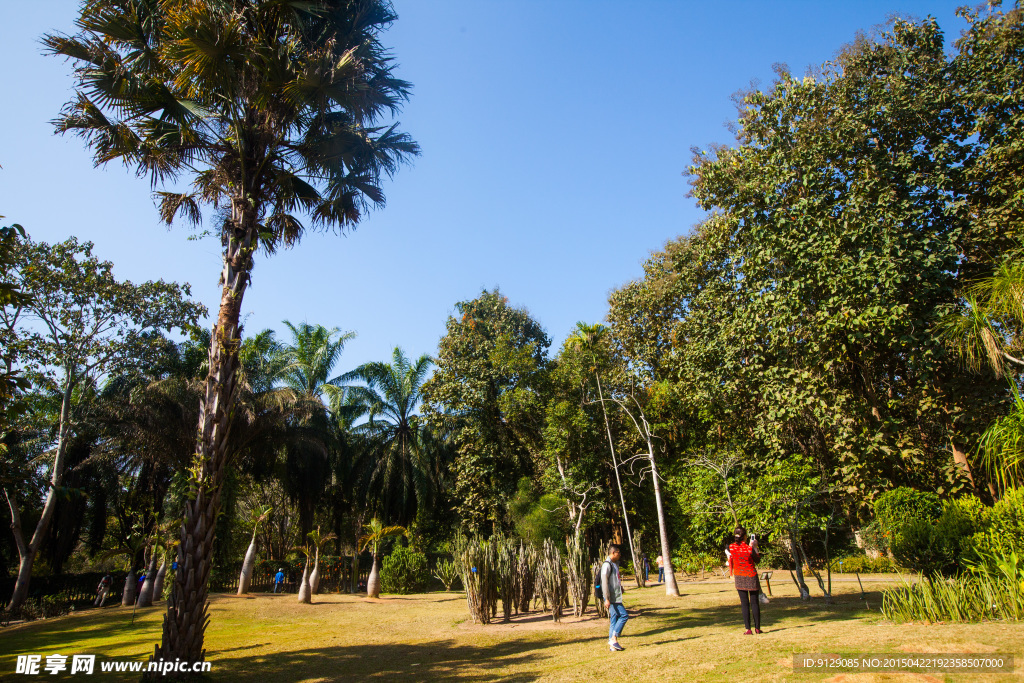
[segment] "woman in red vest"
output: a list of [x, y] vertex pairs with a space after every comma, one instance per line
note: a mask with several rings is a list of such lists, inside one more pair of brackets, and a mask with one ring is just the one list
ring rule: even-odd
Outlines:
[[731, 574], [734, 578], [735, 586], [739, 594], [746, 631], [744, 635], [752, 635], [751, 626], [751, 612], [753, 616], [754, 632], [760, 634], [760, 608], [758, 600], [760, 588], [756, 566], [756, 562], [760, 559], [756, 538], [749, 546], [747, 540], [747, 531], [740, 525], [734, 530], [733, 541], [728, 548], [729, 559], [728, 563]]

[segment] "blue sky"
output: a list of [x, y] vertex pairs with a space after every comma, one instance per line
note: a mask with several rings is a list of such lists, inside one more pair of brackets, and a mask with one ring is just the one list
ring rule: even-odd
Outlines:
[[[724, 124], [736, 117], [730, 95], [756, 79], [770, 83], [773, 63], [784, 62], [797, 73], [831, 58], [839, 47], [893, 14], [936, 17], [951, 42], [964, 25], [953, 13], [963, 0], [711, 2], [540, 0], [396, 0], [399, 21], [383, 36], [401, 65], [398, 75], [414, 83], [413, 97], [399, 120], [421, 145], [424, 154], [386, 186], [388, 203], [347, 236], [310, 234], [296, 249], [258, 260], [243, 308], [249, 332], [302, 320], [359, 332], [347, 348], [339, 372], [369, 360], [385, 360], [396, 344], [412, 355], [434, 352], [454, 303], [496, 286], [543, 323], [557, 346], [578, 320], [602, 320], [611, 290], [641, 275], [644, 258], [701, 219], [683, 176], [692, 147], [732, 141]], [[191, 283], [194, 295], [213, 309], [218, 301], [219, 243], [211, 239], [189, 241], [186, 227], [161, 227], [147, 183], [118, 166], [96, 169], [79, 139], [53, 136], [50, 122], [70, 95], [70, 67], [42, 54], [38, 40], [48, 30], [70, 31], [78, 1], [45, 0], [31, 3], [0, 2], [0, 93], [0, 211], [5, 223], [21, 222], [36, 240], [59, 241], [71, 235], [95, 242], [98, 256], [113, 261], [119, 277], [137, 280], [161, 278]]]

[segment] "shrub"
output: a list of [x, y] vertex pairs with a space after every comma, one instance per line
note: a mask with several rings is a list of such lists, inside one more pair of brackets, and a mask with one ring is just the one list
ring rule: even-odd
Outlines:
[[881, 528], [882, 533], [887, 539], [891, 545], [900, 528], [913, 521], [918, 520], [933, 522], [938, 519], [942, 512], [942, 506], [936, 493], [919, 491], [906, 487], [898, 487], [882, 494], [874, 505], [875, 514]]
[[878, 519], [876, 519], [860, 529], [860, 535], [866, 549], [873, 550], [883, 554], [889, 554], [889, 541]]
[[400, 545], [396, 545], [391, 554], [384, 558], [381, 569], [381, 592], [396, 594], [406, 594], [423, 591], [429, 578], [428, 565], [426, 556], [422, 553]]
[[724, 554], [721, 558], [706, 552], [696, 553], [692, 551], [683, 551], [673, 556], [672, 560], [674, 568], [684, 573], [696, 574], [702, 572], [712, 571], [724, 563]]
[[1024, 488], [1011, 488], [1006, 491], [1003, 496], [994, 506], [983, 510], [980, 521], [971, 537], [965, 544], [970, 549], [964, 554], [979, 556], [994, 556], [1007, 557], [1014, 553], [1019, 557], [1024, 557]]
[[975, 544], [980, 530], [985, 528], [991, 515], [978, 498], [970, 495], [962, 498], [944, 502], [940, 516], [933, 522], [923, 519], [910, 520], [898, 528], [892, 538], [891, 547], [892, 555], [901, 566], [924, 573], [929, 576], [937, 574], [953, 574], [962, 569], [976, 557], [977, 550]]
[[949, 540], [943, 536], [938, 526], [924, 519], [914, 519], [903, 524], [891, 541], [891, 549], [894, 559], [903, 567], [931, 576], [942, 573], [950, 573], [956, 569], [955, 551], [950, 547]]
[[896, 565], [887, 557], [880, 557], [876, 559], [871, 558], [866, 555], [857, 554], [840, 557], [832, 561], [832, 572], [853, 573], [890, 573], [896, 571]]
[[875, 573], [895, 573], [898, 569], [896, 565], [892, 560], [892, 559], [886, 556], [882, 556], [872, 561], [872, 571]]

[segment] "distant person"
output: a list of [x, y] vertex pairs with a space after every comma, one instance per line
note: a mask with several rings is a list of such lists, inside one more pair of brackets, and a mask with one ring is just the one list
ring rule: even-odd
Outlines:
[[113, 577], [107, 572], [101, 579], [97, 587], [97, 597], [94, 602], [94, 606], [103, 607], [108, 596], [113, 583]]
[[135, 599], [137, 603], [141, 595], [143, 585], [145, 581], [146, 577], [145, 572], [141, 572], [139, 576], [137, 582], [135, 594]]
[[621, 556], [621, 547], [616, 544], [610, 544], [608, 554], [605, 561], [602, 565], [600, 576], [604, 604], [609, 614], [609, 651], [621, 651], [625, 649], [619, 642], [619, 637], [628, 619], [628, 614], [622, 603], [622, 588], [618, 562]]
[[278, 572], [274, 575], [274, 588], [273, 592], [276, 593], [279, 591], [279, 588], [284, 581], [285, 575], [284, 577], [283, 569], [279, 568]]
[[644, 554], [642, 557], [642, 563], [644, 580], [645, 584], [648, 581], [649, 577], [650, 564], [647, 556]]
[[664, 583], [664, 562], [663, 558], [660, 554], [656, 559], [656, 563], [658, 567], [658, 580], [660, 583]]
[[742, 612], [746, 630], [744, 635], [752, 635], [751, 626], [751, 617], [753, 617], [754, 633], [762, 634], [760, 627], [760, 606], [758, 601], [760, 589], [756, 566], [756, 562], [760, 559], [760, 555], [756, 538], [748, 545], [746, 529], [741, 526], [737, 526], [734, 531], [732, 542], [728, 547], [727, 552], [729, 558], [728, 565], [740, 598]]

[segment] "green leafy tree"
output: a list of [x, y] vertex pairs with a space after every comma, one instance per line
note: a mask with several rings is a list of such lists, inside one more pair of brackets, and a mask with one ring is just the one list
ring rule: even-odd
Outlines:
[[161, 333], [194, 326], [206, 310], [189, 299], [189, 287], [157, 280], [138, 284], [115, 279], [111, 264], [94, 257], [91, 243], [80, 243], [74, 238], [55, 245], [25, 240], [16, 251], [16, 277], [27, 300], [15, 311], [4, 308], [2, 323], [23, 367], [32, 368], [28, 375], [36, 385], [60, 397], [48, 484], [40, 515], [31, 536], [27, 538], [21, 523], [22, 502], [8, 485], [4, 488], [12, 519], [12, 529], [19, 555], [19, 570], [10, 604], [12, 610], [20, 607], [27, 598], [32, 567], [52, 520], [66, 475], [69, 445], [73, 442], [80, 414], [95, 395], [94, 388], [101, 378], [151, 363], [164, 347]]
[[526, 310], [512, 307], [499, 291], [485, 291], [478, 298], [456, 304], [457, 315], [448, 318], [446, 334], [440, 342], [435, 374], [424, 385], [425, 412], [436, 428], [450, 432], [456, 452], [454, 492], [458, 513], [469, 527], [480, 531], [488, 526], [497, 532], [506, 524], [508, 500], [513, 496], [520, 478], [532, 474], [532, 455], [542, 449], [543, 406], [549, 337]]
[[394, 63], [378, 36], [396, 17], [383, 0], [325, 0], [301, 3], [252, 1], [176, 0], [165, 2], [100, 0], [82, 6], [75, 35], [51, 34], [44, 39], [49, 51], [74, 61], [76, 92], [57, 120], [57, 131], [79, 134], [94, 151], [97, 163], [119, 160], [158, 184], [184, 178], [192, 184], [189, 192], [159, 191], [161, 215], [169, 224], [177, 215], [197, 224], [203, 204], [218, 208], [216, 231], [223, 246], [222, 293], [212, 337], [200, 425], [195, 483], [183, 524], [180, 562], [156, 660], [201, 661], [214, 526], [227, 462], [232, 403], [236, 395], [241, 306], [258, 249], [268, 253], [298, 244], [306, 229], [303, 214], [313, 229], [345, 229], [356, 225], [370, 206], [384, 204], [381, 181], [419, 148], [394, 126], [379, 125], [385, 115], [395, 113], [408, 94], [410, 85], [394, 76]]
[[[0, 228], [0, 309], [4, 309], [4, 320], [18, 319], [20, 307], [27, 303], [27, 298], [20, 290], [14, 275], [17, 263], [17, 253], [21, 242], [28, 236], [22, 226], [15, 224]], [[0, 331], [3, 350], [0, 355], [3, 366], [0, 370], [0, 440], [6, 435], [11, 419], [16, 411], [16, 397], [19, 392], [29, 388], [29, 381], [18, 374], [15, 368], [17, 361], [15, 340], [7, 337], [13, 330], [6, 324]], [[7, 448], [0, 441], [0, 455]]]
[[992, 373], [966, 376], [940, 333], [939, 319], [960, 300], [963, 285], [990, 271], [1013, 226], [977, 224], [975, 206], [984, 191], [974, 170], [987, 149], [974, 136], [980, 119], [965, 97], [937, 24], [927, 20], [917, 23], [897, 21], [878, 38], [857, 40], [814, 75], [798, 79], [782, 69], [772, 87], [743, 96], [735, 146], [697, 149], [691, 169], [693, 196], [711, 214], [691, 236], [673, 241], [645, 265], [645, 277], [613, 294], [609, 316], [618, 348], [632, 369], [669, 384], [680, 403], [677, 419], [698, 447], [741, 443], [744, 457], [762, 465], [782, 458], [808, 462], [817, 471], [834, 473], [832, 483], [851, 517], [866, 516], [877, 494], [900, 483], [951, 494], [972, 486], [969, 452], [993, 417], [1004, 410], [1008, 392]]

